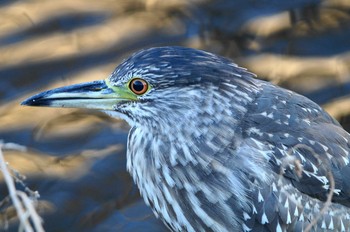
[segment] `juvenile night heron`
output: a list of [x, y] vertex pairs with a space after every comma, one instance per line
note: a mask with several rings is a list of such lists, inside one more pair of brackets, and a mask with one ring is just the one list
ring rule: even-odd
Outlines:
[[350, 136], [336, 121], [311, 100], [267, 82], [255, 79], [253, 74], [222, 57], [198, 50], [179, 47], [164, 47], [144, 50], [133, 55], [118, 66], [108, 79], [59, 88], [38, 94], [24, 101], [23, 105], [38, 106], [92, 108], [105, 111], [109, 115], [125, 119], [132, 127], [129, 133], [127, 152], [127, 168], [138, 186], [145, 201], [159, 218], [173, 231], [301, 231], [314, 222], [313, 231], [350, 231], [350, 168], [349, 164]]

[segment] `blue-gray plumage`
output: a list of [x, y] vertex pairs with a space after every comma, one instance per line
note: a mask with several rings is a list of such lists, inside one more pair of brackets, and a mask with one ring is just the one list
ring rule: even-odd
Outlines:
[[[313, 231], [350, 231], [350, 198], [349, 134], [330, 116], [311, 100], [295, 93], [254, 78], [253, 74], [238, 66], [229, 60], [200, 50], [178, 47], [162, 47], [140, 51], [119, 65], [107, 80], [59, 88], [36, 95], [24, 101], [23, 105], [62, 107], [75, 107], [100, 109], [113, 116], [125, 118], [132, 127], [129, 134], [127, 153], [127, 168], [138, 186], [145, 201], [159, 218], [173, 231], [301, 231], [314, 221]], [[327, 202], [328, 195], [332, 193], [331, 203]]]

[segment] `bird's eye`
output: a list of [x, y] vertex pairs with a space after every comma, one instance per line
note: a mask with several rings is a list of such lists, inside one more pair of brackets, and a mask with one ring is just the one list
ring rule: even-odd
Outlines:
[[136, 79], [131, 80], [129, 84], [129, 89], [130, 87], [131, 91], [138, 95], [141, 95], [145, 93], [148, 89], [148, 84], [145, 80], [138, 78], [134, 78]]

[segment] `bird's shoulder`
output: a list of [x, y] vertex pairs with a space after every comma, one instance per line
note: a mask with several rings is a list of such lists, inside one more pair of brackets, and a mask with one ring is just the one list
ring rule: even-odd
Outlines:
[[304, 96], [298, 94], [270, 84], [263, 83], [259, 85], [261, 89], [255, 100], [251, 103], [242, 123], [242, 135], [245, 141], [254, 141], [263, 144], [269, 157], [269, 164], [272, 170], [276, 173], [282, 173], [284, 178], [290, 180], [295, 187], [301, 192], [307, 194], [312, 197], [325, 201], [330, 190], [333, 180], [335, 184], [333, 201], [350, 207], [350, 192], [350, 168], [349, 164], [350, 138], [349, 134], [340, 126], [338, 122], [334, 119], [318, 105]]

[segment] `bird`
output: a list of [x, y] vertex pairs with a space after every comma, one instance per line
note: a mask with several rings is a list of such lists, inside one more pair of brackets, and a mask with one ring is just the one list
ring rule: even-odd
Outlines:
[[107, 79], [65, 86], [40, 93], [23, 101], [21, 105], [74, 108], [86, 108], [100, 110], [113, 117], [124, 119], [131, 126], [128, 136], [126, 166], [146, 203], [171, 231], [306, 231], [350, 231], [350, 167], [349, 163], [350, 137], [340, 124], [317, 104], [302, 95], [257, 78], [255, 74], [237, 65], [230, 59], [201, 50], [183, 47], [168, 46], [144, 49], [135, 53], [120, 63]]

